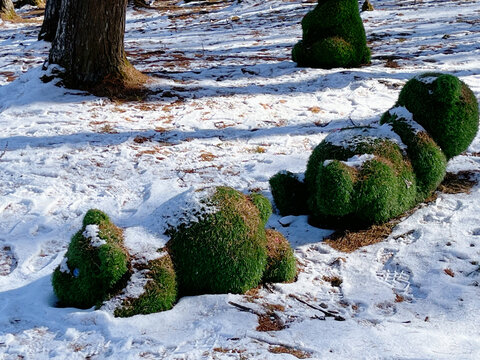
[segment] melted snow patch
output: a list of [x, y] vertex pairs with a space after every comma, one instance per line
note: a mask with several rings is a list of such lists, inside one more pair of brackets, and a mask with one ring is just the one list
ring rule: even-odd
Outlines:
[[90, 241], [91, 245], [95, 247], [99, 247], [106, 244], [106, 241], [102, 239], [98, 236], [99, 232], [99, 228], [97, 224], [86, 225], [85, 231], [81, 234], [86, 238], [91, 240]]
[[331, 133], [326, 137], [324, 141], [338, 147], [349, 149], [355, 148], [358, 144], [367, 142], [371, 143], [378, 139], [388, 139], [397, 144], [402, 149], [406, 149], [406, 145], [402, 141], [398, 134], [394, 132], [390, 124], [376, 125], [369, 125], [371, 126], [347, 128]]

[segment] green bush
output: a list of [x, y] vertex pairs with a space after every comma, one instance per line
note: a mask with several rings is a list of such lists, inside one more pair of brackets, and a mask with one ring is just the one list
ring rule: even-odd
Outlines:
[[370, 51], [366, 45], [366, 36], [356, 0], [319, 0], [317, 5], [313, 10], [306, 14], [302, 21], [302, 40], [295, 45], [292, 51], [292, 59], [300, 66], [305, 66], [322, 68], [345, 67], [352, 67], [368, 63], [370, 59]]
[[466, 150], [476, 135], [478, 129], [479, 113], [476, 97], [467, 85], [454, 76], [446, 74], [430, 73], [425, 73], [408, 81], [403, 88], [395, 105], [404, 107], [412, 114], [415, 121], [422, 126], [440, 147], [448, 160]]
[[[445, 176], [447, 160], [465, 150], [474, 138], [478, 129], [478, 104], [471, 90], [455, 76], [427, 73], [408, 81], [402, 90], [395, 107], [383, 114], [379, 125], [346, 128], [328, 135], [313, 151], [308, 161], [305, 177], [308, 210], [311, 215], [311, 222], [320, 226], [337, 226], [341, 224], [353, 227], [385, 222], [411, 208], [417, 203], [426, 199], [438, 186]], [[284, 201], [285, 195], [272, 185], [272, 194], [276, 203]], [[292, 215], [297, 210], [285, 207]], [[274, 176], [271, 181], [276, 181]]]
[[305, 184], [299, 179], [297, 175], [287, 171], [283, 171], [274, 175], [269, 181], [272, 193], [275, 200], [275, 204], [281, 215], [287, 215], [289, 214], [298, 215], [307, 213], [307, 194]]
[[249, 289], [258, 285], [261, 280], [266, 264], [267, 257], [265, 232], [259, 210], [249, 198], [236, 190], [226, 187], [218, 187], [210, 197], [203, 200], [203, 207], [201, 213], [197, 215], [198, 221], [187, 222], [169, 230], [170, 239], [168, 246], [174, 265], [181, 295], [188, 295], [210, 293], [243, 293]]
[[145, 272], [146, 283], [143, 287], [144, 292], [139, 297], [129, 297], [123, 300], [122, 304], [114, 310], [114, 315], [118, 317], [128, 317], [139, 314], [146, 314], [168, 310], [172, 308], [177, 298], [177, 289], [176, 276], [170, 256], [167, 254], [157, 259], [149, 261], [146, 265], [136, 264], [135, 271], [140, 272]]
[[310, 213], [317, 218], [323, 218], [328, 225], [327, 217], [339, 218], [349, 216], [349, 220], [360, 224], [365, 223], [380, 223], [407, 210], [414, 204], [416, 193], [416, 182], [412, 167], [397, 143], [391, 140], [381, 137], [381, 128], [367, 128], [360, 127], [345, 129], [326, 137], [324, 141], [315, 149], [308, 163], [306, 177], [307, 187], [311, 189], [309, 201]]
[[266, 229], [267, 249], [267, 265], [263, 277], [263, 282], [269, 283], [274, 282], [293, 282], [297, 273], [296, 260], [288, 241], [284, 237], [282, 234], [277, 231], [270, 229]]
[[62, 263], [54, 271], [52, 281], [54, 291], [58, 298], [60, 305], [87, 308], [99, 304], [115, 292], [128, 274], [128, 254], [123, 246], [123, 233], [121, 229], [115, 226], [105, 214], [99, 210], [89, 210], [85, 216], [82, 229], [74, 235]]

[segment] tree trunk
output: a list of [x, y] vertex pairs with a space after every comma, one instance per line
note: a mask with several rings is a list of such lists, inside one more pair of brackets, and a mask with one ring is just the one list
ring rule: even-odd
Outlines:
[[51, 42], [55, 37], [56, 32], [59, 19], [59, 15], [61, 4], [61, 0], [47, 0], [46, 5], [43, 23], [38, 37], [39, 40], [43, 40]]
[[16, 15], [12, 1], [13, 0], [0, 0], [0, 18], [4, 20], [10, 20], [15, 19]]
[[60, 9], [58, 27], [50, 52], [49, 59], [50, 64], [58, 64], [65, 69], [65, 82], [67, 86], [79, 88], [91, 87], [103, 81], [107, 78], [124, 78], [129, 66], [124, 50], [124, 37], [127, 0], [62, 0]]

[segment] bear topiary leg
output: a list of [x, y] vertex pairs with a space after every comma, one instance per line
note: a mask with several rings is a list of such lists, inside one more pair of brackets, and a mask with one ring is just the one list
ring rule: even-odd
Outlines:
[[351, 65], [355, 56], [355, 49], [350, 43], [339, 37], [331, 37], [320, 40], [314, 43], [311, 48], [309, 54], [311, 66], [322, 68], [347, 67]]

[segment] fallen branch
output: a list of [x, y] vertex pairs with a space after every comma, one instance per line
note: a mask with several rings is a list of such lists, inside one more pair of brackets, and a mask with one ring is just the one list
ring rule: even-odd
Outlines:
[[317, 306], [311, 304], [303, 300], [297, 296], [293, 294], [289, 294], [289, 297], [293, 298], [298, 301], [315, 310], [319, 311], [323, 313], [325, 317], [332, 317], [337, 321], [343, 321], [347, 320], [345, 318], [341, 316], [328, 311], [324, 310]]

